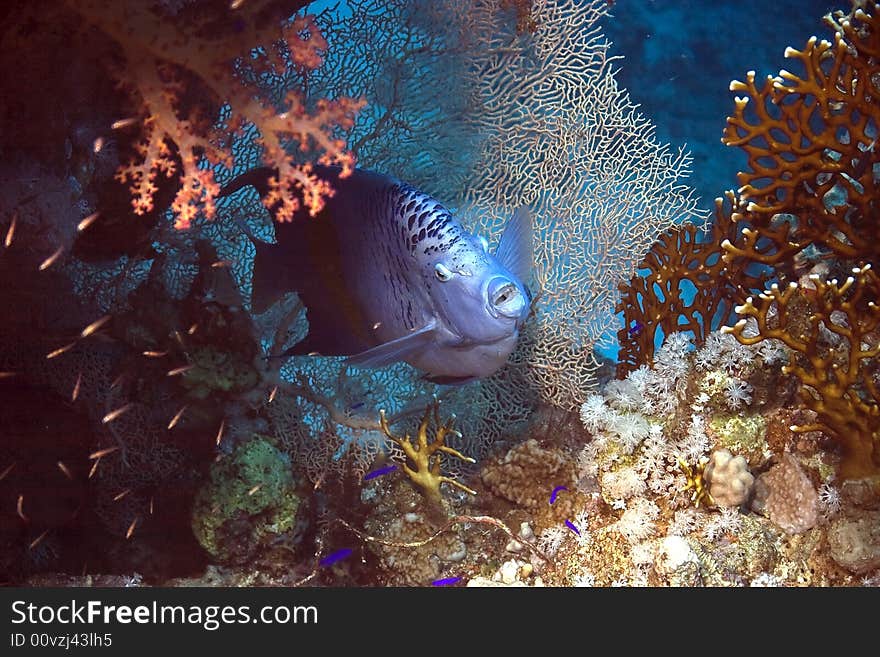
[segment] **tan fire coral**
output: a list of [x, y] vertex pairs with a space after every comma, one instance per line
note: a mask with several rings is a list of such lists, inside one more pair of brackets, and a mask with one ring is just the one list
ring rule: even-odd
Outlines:
[[[876, 240], [878, 191], [876, 133], [880, 119], [880, 79], [877, 74], [880, 57], [880, 25], [875, 6], [870, 14], [860, 8], [848, 16], [838, 12], [831, 21], [836, 30], [832, 42], [811, 37], [803, 49], [786, 48], [785, 56], [797, 63], [800, 73], [783, 70], [775, 77], [769, 75], [759, 87], [751, 70], [744, 81], [732, 81], [730, 90], [744, 94], [736, 99], [735, 114], [729, 118], [722, 140], [725, 144], [743, 148], [748, 156], [749, 169], [739, 174], [740, 193], [746, 202], [748, 230], [745, 246], [725, 245], [729, 257], [738, 256], [789, 270], [794, 255], [812, 246], [846, 259], [857, 258], [875, 262], [880, 252], [880, 241]], [[776, 216], [782, 213], [792, 214], [794, 223]]]

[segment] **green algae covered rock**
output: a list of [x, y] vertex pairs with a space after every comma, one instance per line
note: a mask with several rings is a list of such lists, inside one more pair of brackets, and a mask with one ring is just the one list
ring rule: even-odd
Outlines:
[[213, 465], [210, 471], [210, 477], [197, 494], [192, 512], [192, 529], [198, 541], [219, 563], [243, 563], [250, 560], [280, 535], [293, 530], [300, 500], [295, 492], [289, 457], [263, 438], [256, 437]]
[[236, 352], [232, 351], [225, 351], [206, 346], [196, 348], [190, 355], [192, 368], [187, 371], [182, 380], [183, 385], [188, 389], [191, 396], [200, 399], [205, 399], [215, 391], [230, 392], [249, 390], [258, 383], [259, 377], [251, 362]]

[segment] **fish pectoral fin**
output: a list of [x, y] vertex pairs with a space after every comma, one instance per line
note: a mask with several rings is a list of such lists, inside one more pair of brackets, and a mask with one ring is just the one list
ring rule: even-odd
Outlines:
[[478, 377], [470, 376], [457, 376], [435, 375], [426, 375], [421, 378], [427, 381], [440, 385], [452, 385], [454, 386], [463, 385], [472, 381], [477, 380]]
[[434, 337], [436, 326], [436, 320], [432, 320], [424, 327], [409, 334], [376, 346], [347, 358], [345, 362], [348, 365], [376, 368], [383, 367], [404, 360], [424, 348]]
[[519, 207], [509, 221], [505, 228], [495, 254], [497, 260], [524, 283], [528, 281], [533, 266], [534, 250], [534, 243], [531, 211], [525, 207]]

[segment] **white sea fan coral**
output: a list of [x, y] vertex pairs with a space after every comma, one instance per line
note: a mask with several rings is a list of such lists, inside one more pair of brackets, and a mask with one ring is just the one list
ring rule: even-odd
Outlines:
[[624, 512], [621, 517], [615, 524], [615, 528], [626, 537], [632, 545], [648, 538], [654, 534], [656, 530], [654, 521], [659, 517], [659, 507], [653, 502], [644, 498], [636, 498], [631, 501], [631, 505]]
[[628, 499], [635, 496], [640, 495], [645, 492], [646, 487], [643, 475], [632, 466], [620, 468], [614, 471], [603, 473], [601, 483], [602, 490], [606, 497], [616, 499]]

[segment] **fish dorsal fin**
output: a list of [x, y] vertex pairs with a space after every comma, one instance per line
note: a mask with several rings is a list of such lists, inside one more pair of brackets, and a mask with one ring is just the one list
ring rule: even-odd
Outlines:
[[434, 335], [437, 324], [436, 320], [432, 320], [420, 329], [409, 334], [384, 343], [346, 358], [346, 364], [363, 367], [380, 368], [404, 360], [421, 350], [430, 342]]
[[495, 254], [497, 260], [520, 280], [525, 283], [530, 276], [533, 264], [533, 256], [534, 250], [532, 220], [531, 212], [525, 206], [521, 206], [514, 213], [505, 228]]

